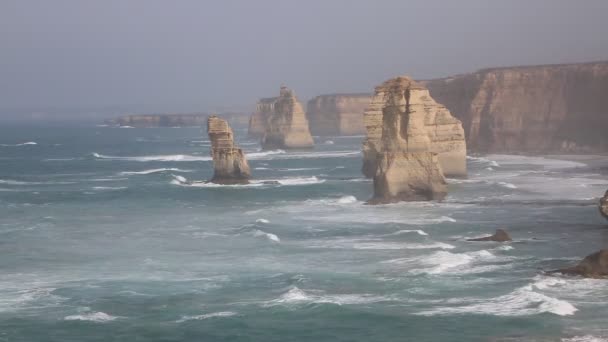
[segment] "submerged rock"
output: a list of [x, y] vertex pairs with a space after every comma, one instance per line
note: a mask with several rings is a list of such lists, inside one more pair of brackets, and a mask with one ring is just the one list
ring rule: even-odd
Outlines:
[[471, 239], [467, 239], [467, 241], [490, 241], [501, 242], [512, 241], [511, 237], [510, 236], [505, 230], [501, 229], [497, 229], [495, 233], [495, 234], [489, 236], [478, 238]]
[[447, 186], [440, 163], [440, 157], [431, 148], [433, 142], [426, 129], [425, 119], [428, 113], [422, 108], [412, 107], [410, 102], [414, 89], [421, 89], [414, 81], [406, 77], [399, 77], [388, 81], [376, 88], [376, 95], [368, 112], [365, 117], [367, 130], [367, 137], [363, 145], [364, 157], [364, 174], [373, 176], [374, 186], [374, 197], [368, 203], [372, 204], [402, 201], [435, 200], [443, 199], [447, 193]]
[[367, 135], [363, 145], [364, 161], [362, 172], [369, 178], [374, 177], [378, 163], [378, 154], [382, 152], [430, 152], [437, 153], [439, 162], [444, 175], [449, 176], [461, 177], [466, 176], [466, 147], [464, 131], [461, 122], [450, 114], [446, 107], [434, 101], [427, 88], [407, 77], [403, 76], [386, 81], [375, 89], [375, 94], [372, 99], [364, 118]]
[[600, 278], [608, 276], [608, 249], [604, 249], [599, 251], [585, 257], [578, 265], [568, 268], [560, 269], [553, 271], [548, 273], [560, 273], [568, 275], [577, 275], [590, 278]]
[[207, 121], [207, 132], [212, 145], [211, 150], [214, 168], [214, 174], [211, 182], [219, 184], [248, 184], [250, 176], [250, 169], [244, 154], [242, 150], [235, 145], [234, 140], [233, 132], [227, 121], [215, 116], [210, 116]]
[[280, 96], [275, 98], [269, 98], [260, 100], [257, 105], [257, 110], [251, 118], [250, 125], [250, 135], [256, 135], [260, 128], [259, 122], [263, 122], [263, 132], [261, 144], [263, 149], [293, 149], [312, 148], [314, 144], [309, 128], [309, 124], [302, 106], [296, 97], [293, 91], [284, 86], [280, 90]]
[[608, 219], [608, 191], [606, 191], [605, 196], [600, 199], [599, 206], [600, 213], [607, 219]]

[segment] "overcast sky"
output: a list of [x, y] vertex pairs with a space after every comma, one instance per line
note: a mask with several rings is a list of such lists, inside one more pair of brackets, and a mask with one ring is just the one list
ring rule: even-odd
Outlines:
[[275, 96], [281, 83], [291, 86], [302, 100], [324, 93], [349, 92], [371, 92], [374, 86], [385, 79], [401, 74], [408, 74], [416, 78], [435, 78], [491, 66], [579, 62], [608, 59], [608, 0], [443, 0], [162, 0], [0, 0], [0, 107], [60, 107], [132, 105], [152, 110], [199, 111], [222, 107], [253, 108], [257, 98]]

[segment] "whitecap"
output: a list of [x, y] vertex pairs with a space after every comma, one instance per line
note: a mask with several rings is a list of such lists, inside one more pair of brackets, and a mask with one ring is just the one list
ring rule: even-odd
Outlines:
[[255, 237], [263, 237], [271, 241], [279, 243], [280, 241], [279, 237], [277, 235], [270, 233], [265, 232], [261, 230], [255, 230], [253, 234], [254, 234]]
[[191, 320], [203, 320], [211, 318], [220, 318], [229, 317], [237, 315], [237, 313], [229, 311], [225, 311], [223, 312], [217, 312], [199, 315], [191, 316], [184, 316], [180, 319], [175, 322], [178, 323], [182, 323]]
[[321, 291], [315, 290], [305, 291], [295, 286], [294, 286], [277, 298], [265, 303], [265, 306], [284, 305], [313, 304], [324, 304], [347, 305], [367, 304], [372, 303], [391, 300], [386, 297], [367, 294], [326, 294]]
[[497, 184], [504, 187], [512, 189], [517, 189], [517, 186], [511, 183], [503, 182], [498, 182]]
[[486, 250], [480, 250], [480, 251], [461, 253], [453, 253], [446, 251], [438, 251], [429, 256], [423, 256], [415, 259], [416, 263], [429, 267], [413, 269], [409, 272], [416, 274], [424, 273], [427, 274], [439, 274], [448, 272], [467, 273], [474, 271], [470, 268], [470, 264], [481, 261], [496, 258], [493, 254]]
[[350, 196], [344, 196], [338, 199], [337, 202], [337, 203], [342, 204], [348, 204], [357, 203], [357, 198], [354, 196], [348, 195]]
[[0, 146], [7, 147], [11, 147], [28, 146], [37, 145], [37, 143], [33, 141], [31, 141], [27, 142], [14, 144], [0, 144]]
[[121, 160], [128, 161], [149, 162], [155, 161], [166, 162], [175, 162], [182, 161], [186, 162], [199, 161], [209, 161], [213, 158], [207, 157], [188, 155], [179, 154], [171, 155], [161, 155], [139, 156], [112, 156], [100, 154], [95, 152], [91, 155], [97, 159], [112, 160]]
[[192, 172], [192, 170], [184, 170], [177, 168], [160, 168], [156, 169], [151, 169], [140, 171], [127, 171], [121, 172], [118, 174], [123, 175], [145, 175], [149, 174], [165, 172], [169, 171], [176, 172]]
[[562, 338], [561, 341], [564, 342], [608, 342], [608, 338], [604, 337], [599, 337], [591, 335], [583, 335], [581, 336], [576, 336], [568, 338]]
[[100, 186], [96, 186], [91, 189], [96, 190], [123, 190], [128, 188], [126, 187], [116, 187]]
[[390, 234], [386, 234], [389, 236], [393, 236], [405, 234], [410, 233], [416, 233], [422, 236], [429, 236], [427, 235], [429, 234], [424, 231], [419, 229], [417, 230], [400, 230]]
[[333, 145], [334, 143], [335, 142], [331, 140], [327, 140], [323, 143], [326, 145]]
[[91, 313], [86, 313], [78, 315], [72, 315], [64, 317], [64, 320], [73, 321], [88, 321], [102, 323], [112, 321], [119, 317], [109, 315], [103, 312], [89, 312]]
[[266, 219], [260, 218], [261, 219], [257, 219], [256, 222], [257, 223], [267, 224], [271, 222], [270, 221]]

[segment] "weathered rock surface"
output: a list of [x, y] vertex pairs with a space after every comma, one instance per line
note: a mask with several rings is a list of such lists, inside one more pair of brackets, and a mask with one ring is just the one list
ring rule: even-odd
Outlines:
[[443, 104], [458, 118], [463, 122], [469, 148], [479, 152], [571, 152], [585, 153], [604, 152], [608, 149], [608, 85], [608, 61], [577, 64], [513, 67], [486, 69], [474, 73], [439, 79], [420, 82], [429, 88], [432, 97]]
[[[433, 136], [427, 132], [426, 120], [428, 113], [419, 101], [425, 90], [408, 77], [399, 77], [385, 82], [376, 88], [376, 92], [369, 109], [365, 115], [367, 134], [363, 147], [364, 155], [364, 173], [373, 174], [374, 188], [374, 197], [368, 202], [372, 204], [402, 201], [429, 200], [441, 200], [448, 192], [438, 153], [431, 150]], [[412, 98], [419, 102], [412, 102]]]
[[501, 229], [497, 229], [495, 233], [495, 234], [489, 236], [478, 238], [471, 239], [467, 239], [467, 241], [488, 241], [503, 242], [512, 241], [511, 237], [510, 236], [505, 230]]
[[311, 148], [314, 144], [312, 137], [309, 130], [309, 124], [302, 106], [296, 97], [293, 91], [283, 86], [280, 90], [280, 96], [275, 98], [263, 99], [258, 102], [258, 111], [264, 119], [264, 132], [261, 143], [263, 149], [294, 149]]
[[259, 138], [263, 137], [265, 129], [265, 123], [267, 116], [265, 113], [259, 110], [260, 104], [266, 99], [262, 99], [257, 103], [258, 110], [251, 115], [249, 119], [248, 126], [248, 136], [252, 138]]
[[556, 270], [548, 273], [560, 273], [570, 275], [577, 275], [590, 278], [600, 278], [608, 276], [608, 249], [604, 249], [589, 255], [582, 260], [578, 265], [572, 267]]
[[442, 200], [447, 194], [447, 185], [439, 164], [437, 154], [430, 152], [382, 152], [378, 154], [378, 163], [375, 176], [373, 177], [374, 187], [374, 197], [367, 203], [374, 204], [389, 203], [403, 201], [415, 201]]
[[[148, 128], [153, 127], [203, 127], [205, 124], [209, 115], [204, 113], [196, 113], [192, 114], [152, 114], [130, 115], [120, 117], [113, 119], [106, 120], [105, 123], [111, 125]], [[231, 124], [242, 125], [247, 123], [247, 118], [246, 114], [240, 113], [223, 113], [219, 115], [229, 121]]]
[[370, 104], [371, 98], [371, 94], [335, 94], [331, 95], [320, 95], [307, 102], [307, 115], [310, 125], [310, 130], [313, 135], [323, 136], [344, 135], [352, 135], [365, 134], [365, 126], [363, 121], [364, 113]]
[[435, 102], [425, 87], [407, 77], [400, 77], [389, 80], [377, 87], [364, 118], [367, 133], [363, 148], [364, 157], [363, 174], [370, 178], [375, 176], [378, 162], [378, 154], [383, 151], [398, 152], [396, 151], [413, 152], [426, 151], [436, 153], [444, 175], [460, 177], [466, 176], [466, 146], [464, 132], [461, 122], [452, 116], [444, 106]]
[[599, 206], [600, 213], [607, 219], [608, 219], [608, 191], [606, 191], [605, 195], [600, 199]]
[[235, 145], [233, 132], [227, 121], [215, 116], [209, 116], [207, 123], [207, 132], [212, 145], [211, 150], [214, 168], [214, 175], [210, 182], [221, 184], [247, 184], [250, 177], [250, 169], [244, 154], [242, 150]]

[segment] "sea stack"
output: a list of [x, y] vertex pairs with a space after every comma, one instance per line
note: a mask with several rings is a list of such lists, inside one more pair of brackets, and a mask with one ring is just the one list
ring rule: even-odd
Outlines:
[[[466, 146], [464, 130], [460, 121], [451, 115], [446, 107], [436, 102], [430, 95], [428, 89], [407, 76], [392, 79], [377, 87], [368, 109], [365, 113], [364, 120], [367, 133], [363, 148], [364, 158], [363, 172], [366, 177], [371, 178], [375, 176], [379, 160], [376, 155], [384, 150], [395, 152], [399, 151], [410, 152], [432, 152], [436, 153], [444, 175], [454, 177], [466, 177]], [[393, 127], [396, 121], [400, 122], [397, 127]]]
[[307, 117], [310, 123], [310, 129], [312, 134], [319, 136], [344, 136], [365, 134], [365, 126], [363, 120], [364, 112], [369, 106], [371, 99], [371, 94], [334, 94], [330, 95], [320, 95], [307, 102]]
[[279, 97], [263, 99], [258, 102], [257, 107], [257, 111], [252, 118], [252, 120], [263, 120], [264, 126], [264, 130], [261, 143], [263, 149], [301, 149], [312, 148], [314, 144], [309, 128], [308, 120], [300, 102], [297, 99], [293, 91], [282, 85]]
[[[424, 104], [429, 102], [421, 99], [428, 91], [407, 77], [399, 77], [387, 81], [378, 86], [370, 107], [365, 116], [367, 136], [363, 146], [364, 156], [364, 173], [374, 179], [374, 196], [369, 202], [370, 204], [387, 203], [400, 201], [441, 200], [447, 193], [447, 187], [438, 152], [432, 150], [437, 131], [431, 134], [427, 131], [427, 119], [431, 117], [436, 118], [436, 114], [431, 115]], [[446, 163], [456, 159], [451, 154], [447, 154]]]
[[607, 219], [608, 219], [608, 191], [606, 191], [605, 195], [600, 199], [599, 206], [600, 213]]
[[210, 182], [221, 184], [248, 184], [250, 176], [250, 169], [244, 154], [242, 150], [235, 145], [233, 132], [227, 121], [215, 116], [210, 116], [207, 121], [207, 131], [211, 144], [211, 151], [214, 168], [214, 175]]

